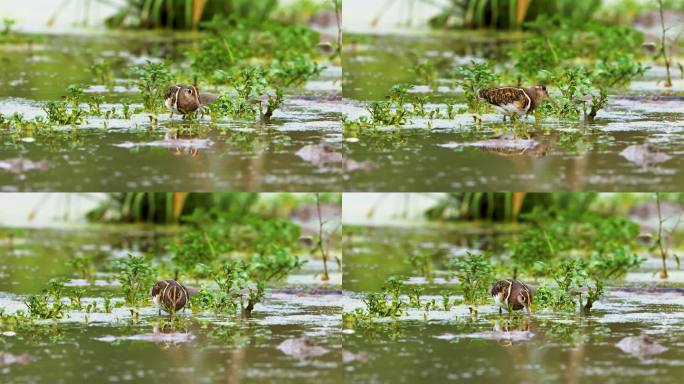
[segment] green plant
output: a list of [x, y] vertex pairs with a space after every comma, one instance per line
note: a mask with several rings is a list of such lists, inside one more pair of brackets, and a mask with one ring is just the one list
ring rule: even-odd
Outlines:
[[414, 272], [421, 276], [423, 276], [428, 282], [432, 282], [433, 275], [433, 271], [432, 256], [429, 252], [423, 251], [420, 252], [408, 253], [406, 262], [413, 268]]
[[12, 32], [12, 28], [13, 26], [16, 22], [16, 20], [9, 18], [3, 18], [3, 28], [1, 32], [0, 31], [0, 35], [5, 36], [9, 36]]
[[145, 302], [148, 298], [148, 293], [154, 278], [154, 270], [144, 256], [133, 256], [130, 253], [126, 259], [116, 260], [112, 262], [113, 269], [117, 272], [117, 278], [121, 286], [121, 289], [126, 305], [132, 307], [136, 307]]
[[90, 282], [94, 280], [95, 269], [92, 255], [77, 255], [66, 261], [66, 264], [72, 268], [77, 272], [78, 276]]
[[[548, 274], [552, 277], [558, 287], [556, 289], [547, 287], [542, 290], [535, 293], [535, 299], [540, 306], [550, 306], [556, 309], [570, 310], [575, 308], [575, 304], [570, 305], [571, 300], [574, 304], [574, 298], [577, 298], [577, 303], [583, 314], [588, 314], [596, 301], [599, 300], [603, 293], [603, 283], [602, 279], [598, 278], [591, 279], [588, 270], [588, 265], [584, 260], [578, 259], [562, 259], [557, 265], [551, 266], [543, 264], [541, 268], [546, 269]], [[587, 300], [583, 303], [582, 294], [583, 289], [587, 289]]]
[[107, 59], [102, 59], [89, 67], [89, 70], [93, 77], [98, 83], [102, 84], [111, 89], [113, 82], [113, 71], [111, 63]]
[[67, 89], [68, 94], [59, 101], [49, 101], [43, 109], [47, 115], [47, 119], [50, 124], [63, 125], [69, 125], [74, 127], [82, 124], [85, 120], [86, 111], [81, 108], [80, 104], [80, 100], [83, 94], [82, 88], [71, 84]]
[[390, 93], [384, 101], [376, 101], [369, 104], [367, 108], [370, 113], [371, 124], [389, 126], [400, 126], [405, 124], [410, 113], [406, 109], [407, 98], [408, 94], [408, 85], [394, 85], [390, 91]]
[[466, 255], [455, 257], [449, 260], [449, 269], [452, 274], [458, 278], [459, 286], [463, 293], [464, 303], [469, 304], [475, 304], [484, 302], [489, 298], [488, 289], [492, 282], [493, 265], [484, 254], [473, 254], [467, 251]]
[[64, 287], [64, 283], [60, 280], [52, 277], [48, 282], [48, 287], [40, 294], [30, 295], [25, 302], [31, 317], [42, 319], [57, 319], [62, 318], [65, 314], [67, 307], [62, 301]]
[[103, 306], [105, 313], [111, 313], [113, 308], [111, 299], [112, 299], [111, 295], [105, 295], [103, 299]]
[[664, 22], [664, 17], [663, 0], [657, 0], [659, 10], [661, 29], [660, 54], [662, 58], [666, 68], [666, 78], [664, 82], [664, 87], [672, 87], [672, 83], [671, 78], [670, 69], [672, 54], [671, 55], [672, 48], [670, 48], [670, 54], [668, 57], [666, 42], [666, 37], [667, 29]]
[[163, 109], [163, 105], [162, 101], [166, 91], [173, 80], [173, 76], [168, 66], [164, 62], [157, 63], [147, 60], [146, 66], [138, 66], [132, 67], [130, 71], [133, 76], [137, 76], [135, 84], [141, 95], [145, 112], [156, 112]]
[[456, 85], [462, 88], [466, 99], [469, 111], [475, 113], [482, 113], [486, 108], [486, 104], [479, 100], [478, 92], [482, 89], [498, 85], [499, 77], [495, 72], [492, 65], [487, 62], [481, 64], [471, 60], [470, 64], [457, 67], [454, 72], [458, 79], [454, 81]]

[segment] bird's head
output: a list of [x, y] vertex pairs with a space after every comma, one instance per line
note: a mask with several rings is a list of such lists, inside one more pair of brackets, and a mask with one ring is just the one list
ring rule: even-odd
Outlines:
[[539, 101], [540, 102], [546, 99], [557, 109], [558, 109], [558, 104], [551, 98], [545, 85], [539, 84], [541, 85], [536, 85], [532, 88], [536, 96], [536, 97]]
[[541, 100], [545, 99], [550, 97], [549, 96], [547, 89], [545, 85], [536, 85], [532, 88], [537, 95], [540, 100]]
[[197, 90], [194, 86], [188, 85], [180, 85], [179, 88], [177, 101], [178, 105], [178, 109], [184, 112], [192, 112], [196, 110], [200, 107], [199, 94]]

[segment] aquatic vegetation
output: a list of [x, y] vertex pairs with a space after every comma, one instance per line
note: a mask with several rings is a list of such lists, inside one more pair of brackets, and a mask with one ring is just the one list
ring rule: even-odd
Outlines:
[[12, 29], [14, 25], [17, 21], [11, 18], [3, 18], [3, 27], [1, 32], [0, 30], [0, 35], [4, 36], [8, 36], [12, 33]]
[[[661, 37], [659, 53], [662, 58], [665, 65], [666, 71], [666, 78], [663, 85], [666, 87], [671, 87], [672, 85], [670, 70], [672, 59], [672, 47], [668, 48], [666, 45], [666, 41], [667, 27], [665, 26], [664, 19], [663, 0], [657, 0], [659, 12], [661, 28]], [[667, 54], [669, 49], [669, 55]]]
[[[660, 272], [660, 277], [664, 279], [668, 278], [667, 264], [667, 260], [670, 254], [668, 245], [666, 243], [666, 239], [671, 238], [673, 234], [677, 229], [681, 221], [681, 213], [676, 222], [669, 230], [664, 230], [663, 227], [665, 220], [662, 215], [661, 206], [661, 198], [660, 193], [655, 193], [658, 218], [658, 229], [654, 248], [657, 248], [661, 256], [662, 268]], [[680, 259], [674, 252], [672, 255], [675, 259], [678, 269], [680, 265]]]
[[256, 1], [242, 0], [231, 0], [219, 2], [209, 2], [198, 0], [155, 0], [145, 1], [129, 0], [121, 4], [117, 13], [106, 20], [106, 24], [111, 28], [141, 28], [145, 29], [158, 28], [183, 29], [196, 29], [206, 21], [219, 15], [253, 23], [262, 20], [268, 19], [279, 3], [275, 0]]
[[117, 273], [117, 279], [121, 285], [121, 289], [126, 305], [132, 307], [136, 307], [144, 303], [148, 300], [149, 289], [152, 285], [155, 273], [152, 267], [144, 256], [134, 256], [129, 254], [127, 258], [112, 261], [112, 266]]
[[522, 216], [534, 226], [525, 230], [510, 245], [512, 252], [511, 259], [514, 264], [514, 277], [520, 269], [535, 276], [543, 276], [546, 272], [537, 262], [552, 263], [571, 250], [581, 250], [585, 252], [591, 274], [606, 279], [616, 279], [625, 275], [628, 270], [638, 267], [645, 260], [634, 254], [635, 240], [638, 235], [638, 225], [630, 220], [619, 217], [604, 217], [592, 212], [557, 209], [559, 208], [542, 209], [538, 208]]
[[409, 115], [406, 105], [408, 94], [408, 85], [394, 85], [391, 90], [385, 101], [376, 101], [369, 104], [367, 108], [370, 114], [371, 124], [386, 126], [400, 126], [405, 124]]
[[164, 62], [157, 63], [147, 60], [146, 65], [131, 67], [130, 74], [136, 77], [135, 84], [141, 95], [145, 112], [158, 112], [163, 110], [163, 105], [162, 101], [165, 93], [174, 78], [168, 66]]
[[90, 66], [89, 69], [93, 77], [98, 83], [106, 86], [111, 89], [113, 85], [113, 71], [112, 67], [111, 62], [105, 59], [103, 59]]
[[562, 70], [571, 65], [575, 59], [580, 58], [602, 62], [604, 66], [615, 63], [624, 66], [630, 62], [623, 59], [638, 51], [643, 41], [643, 35], [632, 27], [607, 24], [593, 21], [539, 17], [533, 22], [527, 24], [533, 35], [525, 39], [520, 49], [512, 53], [516, 72], [528, 81], [537, 81], [545, 79], [544, 71]]
[[437, 66], [435, 60], [424, 60], [417, 63], [412, 66], [411, 70], [414, 74], [419, 84], [425, 84], [434, 88], [438, 77], [438, 73]]
[[48, 287], [42, 293], [28, 296], [25, 302], [30, 316], [35, 318], [44, 319], [58, 319], [63, 317], [68, 306], [62, 302], [62, 294], [64, 287], [64, 282], [54, 278], [49, 280]]
[[489, 299], [489, 294], [488, 290], [493, 280], [493, 266], [486, 255], [467, 252], [466, 255], [452, 258], [449, 261], [449, 270], [454, 276], [458, 278], [459, 286], [463, 293], [463, 299], [465, 304], [476, 304], [484, 302]]
[[298, 258], [281, 252], [275, 255], [265, 257], [261, 256], [255, 256], [247, 261], [240, 259], [221, 260], [213, 269], [203, 264], [199, 267], [204, 270], [204, 274], [209, 275], [218, 286], [218, 290], [211, 290], [206, 287], [202, 288], [192, 300], [192, 306], [196, 309], [208, 309], [218, 313], [231, 313], [240, 308], [245, 315], [249, 316], [256, 305], [264, 299], [266, 283], [270, 281], [281, 279], [293, 271], [301, 268], [304, 262]]
[[66, 264], [74, 270], [75, 270], [79, 277], [84, 279], [89, 282], [94, 281], [95, 269], [93, 255], [77, 255], [66, 261]]
[[[556, 283], [556, 287], [545, 286], [540, 288], [535, 294], [535, 301], [538, 306], [570, 311], [579, 306], [583, 314], [588, 314], [596, 301], [603, 295], [604, 289], [603, 279], [599, 278], [591, 278], [588, 265], [584, 260], [579, 259], [567, 258], [560, 261], [555, 267], [541, 263], [540, 268], [546, 270]], [[582, 299], [582, 290], [587, 290], [586, 301]]]
[[319, 76], [325, 68], [321, 66], [310, 58], [308, 54], [302, 54], [292, 58], [291, 60], [285, 62], [277, 60], [272, 61], [271, 65], [267, 68], [266, 76], [271, 86], [277, 89], [303, 85], [307, 80]]
[[[366, 307], [366, 313], [371, 316], [382, 317], [397, 317], [402, 315], [407, 304], [402, 300], [400, 296], [403, 285], [397, 278], [392, 277], [387, 279], [386, 283], [381, 292], [374, 292], [368, 293], [363, 301]], [[388, 301], [388, 296], [391, 301]]]
[[480, 101], [478, 94], [479, 90], [498, 85], [499, 77], [495, 72], [492, 64], [487, 62], [483, 63], [478, 63], [472, 60], [469, 65], [459, 66], [453, 71], [458, 78], [454, 81], [456, 85], [462, 88], [468, 105], [468, 111], [475, 113], [481, 113], [487, 108], [487, 104]]
[[75, 85], [70, 85], [67, 89], [68, 94], [59, 101], [49, 101], [44, 108], [47, 115], [47, 119], [50, 124], [61, 125], [69, 125], [73, 127], [80, 125], [85, 121], [86, 111], [82, 109], [80, 103], [83, 93], [83, 89]]
[[316, 209], [319, 226], [318, 234], [316, 243], [316, 247], [320, 253], [321, 258], [323, 262], [323, 272], [321, 276], [321, 281], [329, 281], [328, 267], [327, 264], [330, 257], [330, 243], [335, 232], [340, 228], [341, 224], [330, 233], [328, 233], [324, 230], [325, 222], [321, 213], [321, 196], [319, 192], [315, 193]]
[[433, 275], [433, 271], [432, 254], [426, 251], [419, 251], [421, 252], [408, 253], [406, 261], [418, 275], [423, 276], [428, 282], [432, 282]]

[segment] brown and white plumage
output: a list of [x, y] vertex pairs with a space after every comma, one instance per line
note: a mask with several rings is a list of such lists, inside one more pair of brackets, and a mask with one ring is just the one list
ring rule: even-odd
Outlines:
[[152, 288], [150, 292], [153, 301], [160, 309], [172, 314], [181, 309], [188, 303], [190, 296], [186, 287], [174, 280], [166, 280], [162, 281], [158, 281]]
[[520, 281], [512, 279], [505, 279], [498, 281], [492, 285], [490, 293], [499, 309], [499, 313], [501, 314], [503, 309], [509, 312], [525, 308], [527, 312], [530, 316], [532, 313], [531, 309], [533, 293], [531, 289], [524, 283]]
[[478, 93], [478, 97], [485, 100], [490, 104], [502, 110], [508, 114], [516, 114], [521, 117], [533, 112], [541, 104], [543, 100], [549, 98], [548, 91], [544, 85], [538, 85], [531, 87], [513, 87], [509, 86], [481, 89]]

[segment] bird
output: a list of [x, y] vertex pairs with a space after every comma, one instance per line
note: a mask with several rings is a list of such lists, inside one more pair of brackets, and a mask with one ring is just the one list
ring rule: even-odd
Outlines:
[[496, 304], [499, 308], [499, 315], [505, 309], [508, 313], [525, 308], [529, 316], [532, 314], [531, 308], [533, 292], [526, 284], [520, 281], [512, 279], [504, 279], [494, 283], [491, 288], [490, 293]]
[[165, 94], [164, 104], [171, 114], [176, 113], [184, 115], [203, 109], [203, 107], [209, 105], [218, 98], [218, 94], [206, 93], [200, 93], [195, 86], [191, 85], [178, 84], [170, 87]]
[[162, 310], [170, 314], [174, 314], [177, 311], [183, 309], [188, 302], [190, 295], [187, 288], [183, 285], [174, 280], [163, 280], [155, 283], [150, 292], [153, 301], [159, 309], [160, 316]]
[[504, 111], [505, 114], [515, 115], [522, 117], [529, 114], [541, 105], [542, 100], [548, 99], [554, 105], [556, 105], [549, 95], [545, 85], [537, 85], [530, 87], [517, 87], [507, 86], [482, 89], [478, 91], [478, 98], [483, 99], [492, 105]]

